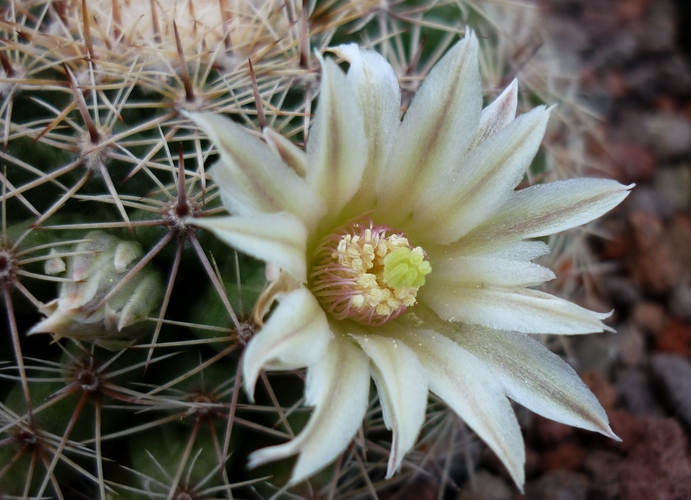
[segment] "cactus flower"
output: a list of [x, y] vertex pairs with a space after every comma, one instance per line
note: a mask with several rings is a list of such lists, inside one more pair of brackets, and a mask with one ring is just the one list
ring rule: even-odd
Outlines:
[[244, 385], [250, 399], [261, 370], [307, 369], [305, 399], [314, 409], [305, 428], [291, 441], [254, 452], [250, 459], [251, 467], [298, 454], [290, 482], [298, 483], [334, 461], [357, 433], [368, 406], [370, 379], [374, 380], [392, 442], [387, 477], [393, 476], [417, 440], [425, 415], [429, 390], [446, 402], [501, 459], [519, 488], [524, 484], [525, 446], [509, 398], [545, 417], [615, 438], [601, 405], [570, 366], [527, 334], [581, 334], [611, 330], [601, 322], [608, 316], [531, 288], [555, 277], [551, 270], [530, 261], [550, 250], [539, 238], [589, 222], [622, 202], [630, 188], [605, 179], [573, 179], [515, 190], [541, 143], [551, 109], [540, 106], [516, 118], [517, 85], [515, 81], [492, 103], [483, 109], [476, 36], [470, 32], [433, 67], [402, 119], [400, 89], [395, 71], [381, 55], [350, 43], [330, 50], [350, 64], [346, 75], [331, 59], [321, 60], [322, 74], [319, 102], [305, 151], [267, 127], [261, 139], [224, 117], [211, 114], [189, 114], [217, 148], [221, 160], [211, 169], [231, 216], [192, 220], [239, 250], [271, 264], [270, 269], [279, 269], [256, 308], [260, 318], [274, 299], [278, 302], [260, 331], [250, 340], [243, 357]]
[[[65, 336], [77, 340], [93, 341], [99, 345], [114, 351], [131, 343], [147, 331], [140, 322], [159, 306], [163, 297], [164, 285], [159, 271], [149, 264], [134, 274], [128, 282], [103, 303], [104, 299], [138, 262], [144, 254], [143, 248], [136, 242], [122, 240], [101, 231], [90, 231], [68, 259], [66, 267], [68, 281], [62, 283], [59, 298], [44, 305], [41, 311], [48, 317], [35, 325], [27, 334], [52, 333], [56, 341]], [[62, 269], [56, 262], [49, 260], [47, 265], [54, 269]]]

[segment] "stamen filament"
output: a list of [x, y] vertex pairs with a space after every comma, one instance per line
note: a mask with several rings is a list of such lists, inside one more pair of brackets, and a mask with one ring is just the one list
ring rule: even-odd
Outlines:
[[386, 226], [376, 226], [370, 221], [368, 225], [353, 223], [346, 225], [323, 239], [315, 251], [310, 279], [310, 289], [328, 313], [338, 320], [351, 319], [362, 324], [383, 324], [397, 317], [416, 302], [417, 291], [425, 282], [425, 276], [431, 272], [431, 267], [421, 247], [412, 248], [406, 237]]

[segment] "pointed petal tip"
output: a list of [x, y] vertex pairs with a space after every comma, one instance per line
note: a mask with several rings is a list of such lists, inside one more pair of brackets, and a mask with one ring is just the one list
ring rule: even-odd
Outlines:
[[546, 122], [549, 118], [553, 109], [557, 108], [557, 104], [548, 105], [544, 104], [537, 106], [522, 114], [521, 116], [529, 117], [534, 114], [537, 115], [534, 119], [536, 123], [535, 127], [536, 126], [544, 121]]
[[31, 336], [39, 334], [50, 333], [52, 333], [51, 332], [43, 330], [43, 325], [44, 321], [41, 321], [41, 322], [37, 324], [29, 330], [26, 334], [26, 336]]
[[[503, 90], [502, 94], [506, 95], [507, 98], [517, 104], [518, 88], [518, 79], [514, 78], [508, 86]], [[515, 109], [514, 112], [515, 114]]]
[[246, 370], [244, 370], [244, 362], [243, 364], [243, 380], [244, 378], [243, 386], [246, 396], [250, 404], [254, 404], [255, 400], [254, 398], [254, 394], [256, 387], [256, 382], [260, 373], [246, 373]]
[[[460, 54], [468, 50], [475, 52], [479, 51], [479, 43], [477, 35], [475, 31], [471, 28], [467, 27], [466, 29], [465, 36], [459, 40], [448, 50], [446, 55], [453, 53], [456, 51]], [[478, 59], [475, 56], [474, 59]]]
[[51, 334], [59, 336], [67, 330], [66, 326], [69, 324], [69, 317], [60, 311], [56, 311], [51, 314], [29, 329], [25, 336], [31, 336], [41, 334]]
[[251, 470], [256, 468], [260, 466], [264, 462], [261, 462], [256, 458], [254, 453], [253, 453], [249, 455], [248, 460], [246, 466], [248, 470]]
[[605, 435], [618, 442], [622, 442], [623, 441], [620, 437], [610, 430], [610, 433]]
[[[591, 311], [594, 317], [601, 322], [611, 317], [614, 312], [614, 308], [608, 312], [602, 313], [594, 311]], [[604, 332], [616, 333], [616, 329], [604, 323], [601, 323], [602, 329], [601, 331]]]
[[[625, 192], [624, 197], [628, 196], [633, 188], [636, 186], [636, 183], [624, 184], [612, 179], [601, 178], [601, 180], [611, 183], [612, 187], [612, 192]], [[600, 178], [595, 178], [598, 179]]]
[[332, 53], [348, 62], [356, 55], [360, 48], [357, 44], [353, 43], [348, 43], [346, 44], [340, 44], [332, 47], [328, 47], [324, 50]]
[[622, 199], [622, 202], [629, 195], [634, 187], [636, 187], [636, 183], [631, 183], [627, 185], [621, 184], [620, 185], [623, 189], [620, 190], [624, 192]]
[[388, 480], [392, 478], [397, 471], [397, 467], [393, 464], [391, 460], [390, 459], [389, 463], [385, 477], [385, 480]]
[[520, 492], [522, 494], [524, 494], [525, 478], [525, 462], [522, 466], [520, 470], [509, 470], [507, 463], [502, 460], [503, 464], [508, 470], [512, 480], [513, 480], [516, 487]]
[[603, 421], [597, 422], [598, 426], [593, 429], [601, 434], [618, 442], [622, 442], [623, 441], [612, 429], [606, 416], [605, 416]]
[[320, 66], [322, 69], [323, 72], [325, 65], [325, 60], [322, 53], [316, 48], [315, 48], [314, 52], [315, 56], [319, 62]]
[[471, 50], [476, 54], [479, 50], [479, 41], [475, 30], [471, 29], [467, 29], [466, 35], [463, 40], [469, 45], [469, 50]]
[[400, 471], [401, 467], [404, 457], [409, 450], [402, 452], [398, 449], [396, 433], [394, 431], [394, 436], [389, 458], [385, 480], [391, 479], [394, 475]]
[[251, 470], [256, 468], [269, 462], [273, 460], [274, 458], [272, 453], [264, 453], [269, 450], [272, 450], [273, 447], [269, 448], [264, 448], [253, 452], [249, 455], [247, 463], [247, 468]]
[[[294, 439], [285, 443], [260, 449], [253, 452], [248, 456], [247, 469], [254, 469], [268, 463], [284, 459], [299, 453], [299, 442]], [[296, 473], [297, 465], [293, 470], [289, 485], [296, 484], [305, 478], [297, 478]], [[299, 480], [293, 483], [294, 479]]]

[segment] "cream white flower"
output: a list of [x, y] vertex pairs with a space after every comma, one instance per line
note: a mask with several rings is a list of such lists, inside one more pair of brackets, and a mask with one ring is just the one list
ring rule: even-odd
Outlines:
[[601, 321], [606, 317], [530, 287], [554, 278], [552, 271], [530, 261], [550, 250], [544, 242], [525, 240], [552, 234], [590, 221], [623, 201], [629, 188], [607, 179], [574, 179], [514, 191], [540, 146], [550, 111], [542, 106], [516, 118], [517, 86], [515, 81], [490, 105], [483, 110], [477, 38], [471, 33], [444, 56], [428, 75], [401, 122], [399, 84], [391, 66], [377, 53], [346, 44], [331, 50], [351, 64], [346, 76], [332, 60], [322, 60], [322, 80], [318, 107], [305, 152], [271, 130], [264, 130], [264, 141], [219, 115], [189, 115], [217, 147], [221, 158], [211, 173], [232, 216], [193, 220], [239, 250], [282, 269], [258, 305], [261, 316], [275, 297], [279, 303], [260, 332], [249, 342], [243, 358], [244, 384], [251, 398], [260, 371], [307, 368], [306, 403], [315, 407], [309, 422], [294, 440], [254, 452], [249, 461], [251, 466], [299, 454], [290, 483], [303, 480], [332, 462], [347, 446], [360, 427], [367, 405], [371, 376], [376, 384], [386, 425], [394, 433], [387, 476], [391, 476], [414, 445], [424, 419], [428, 390], [443, 399], [499, 456], [520, 488], [524, 482], [525, 451], [520, 430], [508, 398], [551, 419], [614, 437], [603, 408], [570, 367], [527, 333], [580, 334], [610, 330]]

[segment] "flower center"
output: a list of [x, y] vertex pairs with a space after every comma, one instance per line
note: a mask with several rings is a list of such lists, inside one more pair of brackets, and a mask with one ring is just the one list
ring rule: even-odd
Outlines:
[[322, 240], [315, 251], [309, 287], [325, 309], [337, 320], [350, 319], [362, 324], [380, 325], [397, 317], [416, 302], [417, 291], [425, 282], [425, 276], [431, 272], [431, 267], [421, 247], [412, 247], [402, 233], [395, 233], [389, 227], [370, 224], [366, 225], [359, 223], [348, 224]]

